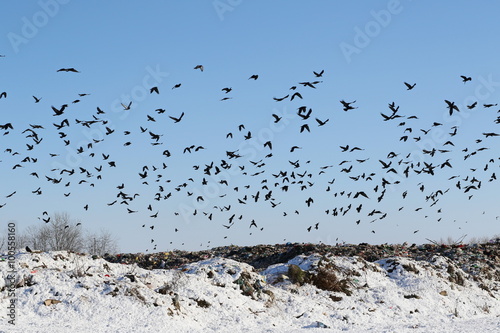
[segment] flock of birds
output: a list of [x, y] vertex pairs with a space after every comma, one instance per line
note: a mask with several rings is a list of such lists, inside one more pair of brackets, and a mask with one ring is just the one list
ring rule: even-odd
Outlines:
[[[146, 213], [149, 220], [146, 224], [143, 217], [137, 219], [139, 226], [154, 231], [156, 219], [163, 216], [198, 215], [219, 224], [224, 238], [229, 237], [223, 232], [245, 222], [251, 232], [264, 230], [263, 223], [252, 217], [244, 216], [239, 208], [248, 205], [265, 205], [271, 209], [280, 210], [280, 205], [290, 197], [301, 198], [302, 205], [279, 212], [283, 216], [298, 215], [305, 209], [324, 211], [315, 205], [319, 198], [313, 197], [311, 188], [321, 188], [322, 196], [330, 198], [334, 205], [324, 210], [326, 216], [351, 216], [354, 225], [384, 220], [391, 212], [378, 207], [391, 191], [404, 200], [413, 190], [424, 200], [421, 206], [412, 208], [411, 214], [426, 208], [441, 216], [435, 220], [441, 222], [443, 210], [439, 205], [440, 199], [452, 190], [462, 192], [470, 200], [483, 185], [497, 180], [495, 169], [500, 157], [489, 157], [487, 163], [479, 166], [477, 156], [485, 154], [491, 147], [486, 144], [489, 139], [500, 135], [494, 132], [485, 132], [467, 147], [457, 148], [453, 142], [460, 126], [445, 127], [444, 123], [434, 122], [423, 128], [417, 128], [418, 115], [403, 115], [398, 104], [392, 101], [387, 104], [388, 111], [380, 112], [381, 123], [391, 123], [402, 131], [399, 141], [414, 149], [419, 141], [429, 138], [436, 128], [443, 128], [448, 139], [430, 149], [422, 148], [418, 151], [426, 159], [418, 160], [410, 153], [390, 151], [384, 157], [375, 157], [362, 147], [340, 144], [337, 151], [345, 157], [340, 163], [324, 165], [314, 170], [309, 169], [310, 161], [292, 159], [274, 171], [266, 167], [273, 158], [273, 141], [259, 142], [243, 123], [224, 135], [226, 140], [234, 140], [239, 136], [243, 141], [252, 140], [262, 145], [263, 156], [257, 160], [250, 159], [238, 150], [225, 150], [225, 158], [208, 160], [192, 166], [193, 175], [184, 179], [166, 179], [169, 159], [176, 156], [169, 149], [157, 148], [156, 152], [164, 161], [154, 165], [145, 163], [134, 175], [123, 175], [127, 182], [138, 182], [152, 191], [147, 205], [138, 208], [135, 203], [144, 193], [129, 190], [126, 182], [112, 185], [116, 188], [115, 195], [102, 206], [120, 206], [129, 214]], [[125, 138], [133, 133], [140, 133], [151, 146], [163, 147], [163, 133], [148, 129], [148, 124], [170, 119], [173, 124], [179, 124], [189, 115], [184, 113], [165, 115], [167, 109], [159, 108], [148, 113], [143, 122], [120, 133], [109, 125], [104, 116], [108, 111], [97, 105], [93, 114], [86, 121], [70, 115], [69, 110], [90, 93], [79, 93], [76, 99], [40, 112], [47, 112], [48, 122], [39, 124], [15, 124], [0, 121], [4, 159], [0, 154], [0, 167], [16, 170], [22, 177], [29, 177], [35, 185], [31, 195], [42, 195], [46, 186], [58, 186], [63, 196], [68, 197], [81, 186], [93, 188], [105, 177], [106, 170], [120, 169], [120, 165], [113, 158], [113, 152], [99, 152], [99, 144], [112, 136], [125, 137], [124, 148], [133, 144]], [[61, 147], [73, 146], [71, 137], [75, 126], [103, 130], [102, 138], [90, 140], [87, 144], [75, 148], [77, 154], [88, 156], [95, 164], [90, 168], [80, 166], [47, 170], [37, 169], [36, 164], [60, 156], [57, 152], [37, 156], [37, 148], [44, 144], [44, 133], [51, 132], [56, 134]], [[287, 95], [272, 98], [277, 104], [298, 101], [303, 104], [305, 89], [317, 89], [323, 82], [324, 71], [313, 72], [310, 80], [302, 81], [290, 87]], [[299, 123], [297, 134], [311, 132], [313, 125], [321, 128], [331, 125], [330, 118], [313, 116], [313, 108], [300, 105], [296, 110]], [[448, 187], [434, 188], [431, 178], [424, 178], [452, 169], [457, 160], [446, 156], [457, 152], [462, 153], [463, 161], [472, 163], [469, 168], [462, 169], [448, 178]], [[195, 202], [182, 212], [173, 205], [161, 205], [175, 196], [186, 198], [186, 202]], [[12, 149], [10, 137], [15, 132], [25, 135], [25, 149]], [[201, 189], [215, 182], [221, 191], [216, 199], [208, 198]], [[359, 111], [356, 101], [340, 100], [339, 110], [355, 113]], [[442, 110], [448, 110], [449, 116], [462, 111], [455, 101], [443, 100]], [[476, 108], [493, 109], [497, 103], [482, 103], [477, 101], [465, 106], [469, 111]], [[0, 189], [4, 202], [0, 202], [0, 209], [9, 204], [9, 200], [16, 195], [26, 196], [31, 194], [13, 192], [4, 194]], [[182, 154], [192, 154], [209, 148], [201, 145], [191, 145], [182, 149]], [[308, 220], [303, 232], [312, 232], [320, 229], [320, 222]], [[232, 87], [222, 87], [220, 102], [231, 100]], [[410, 177], [421, 177], [422, 181], [413, 189], [403, 182]], [[51, 223], [51, 213], [43, 210], [38, 217], [41, 223]], [[229, 170], [237, 172], [239, 181], [218, 176]], [[56, 71], [73, 75], [82, 75], [76, 68], [62, 68]], [[273, 113], [268, 116], [274, 125], [283, 122], [283, 116]], [[336, 179], [341, 178], [350, 185], [346, 188], [337, 188]], [[303, 148], [293, 144], [288, 153], [294, 155]], [[408, 92], [416, 88], [416, 83], [403, 82]], [[131, 101], [120, 104], [124, 111], [132, 109]], [[9, 97], [9, 91], [0, 92], [0, 103]], [[160, 95], [160, 87], [150, 87], [150, 94]], [[182, 229], [180, 225], [171, 226], [173, 236]], [[43, 96], [33, 96], [33, 103], [38, 104], [43, 100]], [[90, 205], [82, 203], [81, 209], [85, 211], [93, 210]], [[460, 76], [463, 83], [472, 82], [472, 77]], [[256, 82], [260, 75], [254, 74], [247, 78]], [[193, 70], [205, 71], [203, 65], [196, 65]], [[151, 237], [150, 243], [156, 251], [157, 242]], [[500, 115], [491, 120], [500, 125]], [[170, 89], [179, 89], [182, 84], [178, 83]], [[209, 205], [213, 201], [224, 204]], [[401, 212], [405, 206], [395, 209]], [[171, 223], [163, 219], [162, 223]]]

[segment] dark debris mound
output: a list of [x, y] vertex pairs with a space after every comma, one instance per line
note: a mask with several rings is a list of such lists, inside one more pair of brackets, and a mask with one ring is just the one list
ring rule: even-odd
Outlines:
[[347, 244], [337, 245], [295, 243], [268, 245], [242, 246], [223, 246], [197, 252], [176, 250], [172, 251], [147, 254], [125, 254], [107, 255], [103, 258], [111, 263], [135, 264], [146, 269], [167, 269], [178, 268], [186, 264], [216, 257], [226, 258], [250, 264], [258, 270], [262, 270], [273, 264], [284, 263], [301, 254], [306, 255], [313, 254], [343, 256], [347, 257], [358, 256], [370, 262], [392, 257], [407, 257], [416, 260], [429, 260], [436, 255], [445, 257], [454, 262], [466, 272], [473, 275], [495, 274], [488, 277], [500, 280], [500, 252], [500, 242], [476, 244], [443, 245], [429, 244], [419, 245], [393, 244], [373, 245], [362, 243], [358, 245]]

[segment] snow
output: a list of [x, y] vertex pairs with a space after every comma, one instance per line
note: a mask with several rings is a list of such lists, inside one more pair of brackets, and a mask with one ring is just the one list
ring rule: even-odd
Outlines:
[[[45, 252], [41, 253], [20, 253], [16, 255], [18, 287], [16, 291], [17, 305], [16, 326], [9, 324], [7, 314], [7, 261], [0, 261], [0, 283], [1, 293], [0, 332], [177, 332], [433, 332], [500, 332], [499, 281], [469, 276], [446, 258], [437, 256], [428, 261], [419, 261], [402, 257], [389, 258], [370, 263], [358, 257], [322, 257], [318, 255], [299, 255], [287, 263], [273, 265], [258, 273], [252, 266], [229, 259], [213, 258], [189, 264], [177, 269], [145, 270], [135, 265], [115, 264], [83, 254], [64, 252]], [[346, 279], [351, 294], [322, 290], [309, 283], [301, 285], [293, 283], [288, 275], [289, 266], [293, 264], [315, 275], [326, 262], [331, 266], [339, 280]], [[56, 304], [44, 305], [47, 299], [62, 301]]]

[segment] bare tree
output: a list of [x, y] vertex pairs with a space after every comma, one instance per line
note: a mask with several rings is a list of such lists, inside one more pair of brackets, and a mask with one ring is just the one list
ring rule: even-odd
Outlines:
[[118, 250], [117, 242], [109, 231], [102, 229], [99, 234], [95, 233], [87, 235], [85, 243], [85, 250], [90, 254], [102, 256], [107, 253], [111, 254], [117, 252]]
[[53, 251], [66, 250], [80, 252], [84, 249], [84, 239], [82, 230], [77, 221], [72, 220], [67, 212], [63, 212], [61, 213], [55, 213], [51, 218], [49, 223], [39, 227], [28, 227], [26, 231], [26, 243], [30, 244], [35, 249], [45, 251], [55, 250]]

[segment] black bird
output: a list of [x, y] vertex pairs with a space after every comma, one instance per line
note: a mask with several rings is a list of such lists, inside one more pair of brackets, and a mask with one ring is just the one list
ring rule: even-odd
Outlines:
[[248, 78], [250, 79], [257, 80], [259, 76], [257, 75], [253, 75]]
[[358, 107], [354, 107], [350, 105], [356, 102], [356, 100], [352, 102], [346, 102], [343, 100], [341, 100], [340, 103], [344, 106], [343, 110], [347, 112], [349, 110], [355, 109]]
[[31, 96], [35, 99], [35, 103], [36, 103], [40, 102], [41, 98], [37, 98], [36, 96]]
[[174, 119], [174, 123], [177, 123], [181, 121], [184, 115], [184, 112], [182, 112], [180, 116], [181, 117], [176, 118], [172, 116], [169, 116], [169, 119], [170, 117], [173, 121]]
[[454, 102], [451, 102], [447, 100], [445, 100], [446, 103], [448, 107], [449, 111], [449, 113], [450, 117], [453, 113], [453, 110], [459, 111], [458, 107], [456, 106]]
[[179, 84], [174, 85], [172, 89], [175, 89], [180, 87], [181, 85], [181, 83], [177, 83]]
[[320, 70], [322, 71], [318, 73], [314, 71], [313, 72], [316, 77], [322, 77], [322, 76], [324, 72], [324, 70]]
[[407, 90], [410, 90], [414, 88], [416, 84], [415, 82], [413, 85], [412, 85], [406, 82], [404, 82], [405, 86], [406, 84]]
[[471, 81], [472, 79], [471, 77], [467, 77], [467, 76], [462, 75], [460, 76], [465, 84], [467, 81]]
[[25, 248], [28, 253], [32, 253], [32, 250], [28, 247], [30, 246], [26, 246]]
[[295, 92], [291, 97], [290, 101], [291, 99], [291, 101], [296, 97], [300, 98], [301, 99], [302, 99], [302, 95], [298, 92]]
[[58, 109], [53, 106], [51, 106], [51, 107], [55, 114], [52, 116], [57, 116], [62, 115], [66, 107], [69, 107], [67, 106], [69, 105], [65, 104], [63, 105], [62, 105], [60, 109]]
[[159, 93], [158, 87], [155, 86], [155, 87], [150, 88], [150, 94], [153, 94], [151, 93], [156, 92], [158, 95]]
[[273, 97], [274, 100], [278, 102], [281, 101], [282, 101], [290, 96], [289, 95], [288, 93], [286, 96], [279, 98]]
[[124, 105], [122, 102], [121, 104], [125, 111], [126, 110], [130, 110], [132, 102], [132, 100], [128, 105]]
[[298, 108], [298, 112], [297, 113], [302, 119], [303, 120], [307, 120], [310, 116], [312, 112], [312, 108], [308, 108], [310, 109], [306, 112], [307, 107], [303, 106], [302, 106]]
[[59, 72], [69, 72], [80, 73], [79, 71], [74, 68], [62, 68], [56, 71]]
[[325, 119], [327, 120], [323, 121], [317, 118], [315, 118], [316, 122], [317, 120], [318, 126], [322, 126], [326, 124], [329, 120], [330, 119]]
[[3, 125], [0, 125], [0, 129], [6, 130], [11, 129], [13, 129], [13, 127], [11, 123], [7, 123]]
[[279, 115], [273, 114], [272, 115], [274, 118], [274, 120], [275, 118], [274, 123], [280, 122], [279, 121], [283, 118], [278, 116]]
[[470, 110], [474, 109], [476, 107], [477, 103], [478, 102], [475, 102], [470, 105], [467, 105], [467, 108]]
[[200, 70], [202, 73], [204, 69], [203, 65], [197, 65], [193, 68], [196, 69], [200, 69]]

